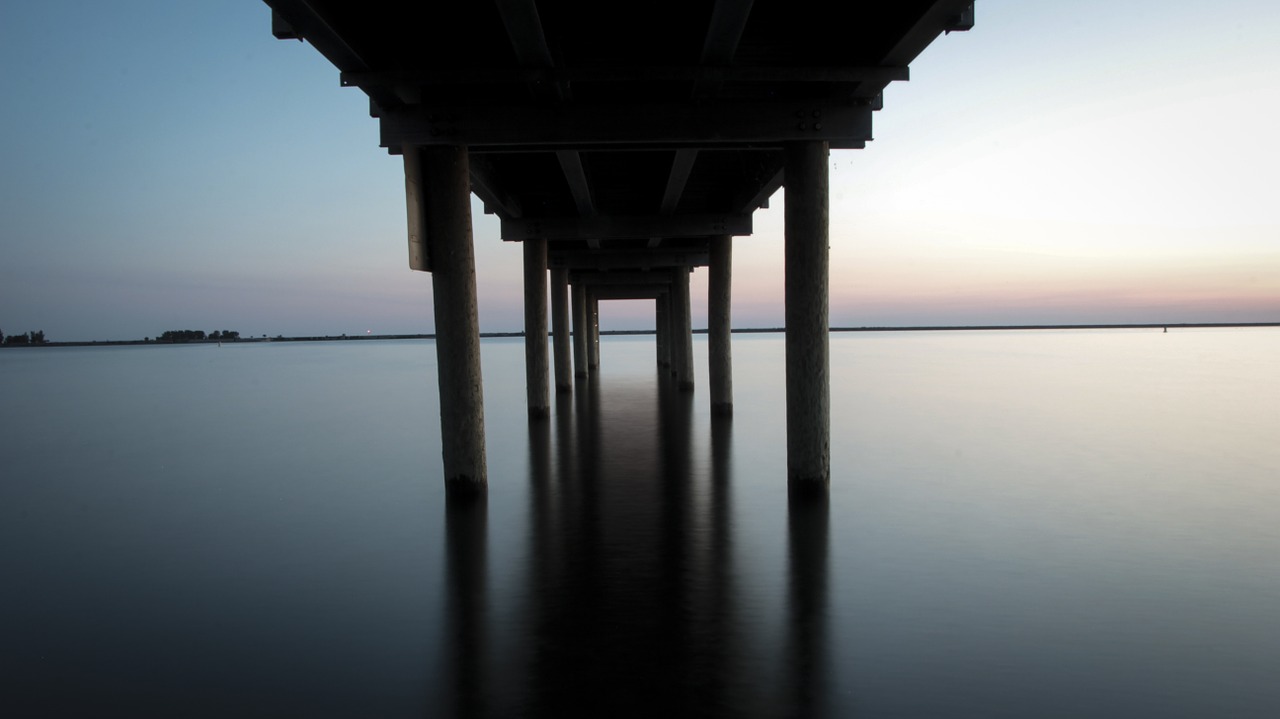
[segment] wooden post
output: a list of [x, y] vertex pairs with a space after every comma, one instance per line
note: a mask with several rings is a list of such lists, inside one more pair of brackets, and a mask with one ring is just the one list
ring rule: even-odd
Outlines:
[[556, 385], [557, 392], [571, 392], [573, 372], [570, 350], [568, 291], [568, 270], [564, 268], [551, 269], [551, 287], [552, 321]]
[[575, 283], [572, 287], [572, 310], [575, 377], [589, 377], [587, 342], [588, 344], [586, 297], [585, 286]]
[[426, 148], [405, 148], [421, 158], [423, 220], [432, 276], [444, 472], [447, 492], [451, 495], [484, 492], [487, 487], [482, 385], [473, 240], [470, 207], [470, 180], [467, 148], [459, 146], [434, 146]]
[[712, 414], [724, 416], [732, 415], [733, 409], [731, 339], [731, 236], [713, 236], [711, 240], [708, 287], [708, 338], [710, 397]]
[[829, 353], [828, 302], [829, 264], [828, 229], [828, 143], [821, 141], [790, 144], [785, 151], [785, 290], [788, 483], [792, 494], [826, 493], [829, 489], [830, 471], [829, 433]]
[[526, 374], [528, 414], [532, 417], [549, 417], [548, 364], [547, 277], [547, 240], [540, 238], [524, 240], [524, 291]]

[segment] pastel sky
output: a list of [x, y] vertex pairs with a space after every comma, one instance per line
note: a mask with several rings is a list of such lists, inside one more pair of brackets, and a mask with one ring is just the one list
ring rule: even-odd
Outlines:
[[[978, 0], [975, 30], [939, 38], [912, 66], [912, 81], [889, 86], [867, 150], [834, 152], [831, 159], [831, 322], [833, 326], [1005, 323], [1280, 321], [1280, 4], [1264, 1], [1081, 0], [1073, 3]], [[251, 335], [431, 332], [431, 276], [407, 269], [402, 162], [377, 148], [378, 127], [360, 90], [339, 88], [337, 71], [309, 45], [273, 39], [268, 8], [260, 2], [45, 1], [0, 3], [0, 283], [0, 331], [44, 330], [50, 340], [141, 338], [172, 329], [234, 329]], [[782, 325], [782, 191], [755, 218], [755, 234], [735, 241], [734, 326]], [[519, 245], [500, 241], [497, 223], [473, 202], [482, 330], [521, 330]], [[612, 301], [601, 310], [604, 328], [652, 328], [652, 303]], [[694, 325], [705, 326], [705, 269], [694, 274]]]

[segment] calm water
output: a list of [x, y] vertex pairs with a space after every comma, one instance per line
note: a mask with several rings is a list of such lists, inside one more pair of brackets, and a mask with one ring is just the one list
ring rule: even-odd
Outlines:
[[600, 376], [555, 407], [551, 421], [530, 425], [525, 414], [520, 340], [483, 343], [490, 481], [487, 503], [451, 506], [443, 500], [433, 349], [429, 341], [5, 350], [0, 363], [0, 716], [233, 716], [410, 717], [446, 716], [1275, 717], [1280, 709], [1280, 331], [1249, 330], [858, 334], [833, 336], [832, 492], [828, 506], [789, 506], [786, 493], [781, 337], [735, 336], [736, 417], [712, 423], [707, 407], [704, 340], [695, 340], [700, 388], [691, 396], [671, 392], [654, 367], [652, 338], [605, 338]]

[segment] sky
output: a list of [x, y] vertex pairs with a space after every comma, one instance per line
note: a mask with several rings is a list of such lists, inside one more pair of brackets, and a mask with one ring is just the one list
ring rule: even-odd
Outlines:
[[[868, 148], [831, 153], [831, 326], [1280, 321], [1280, 3], [1261, 1], [1080, 0], [1071, 3], [977, 0], [975, 29], [938, 38], [911, 66], [911, 81], [889, 86]], [[337, 70], [308, 44], [272, 38], [268, 6], [254, 0], [235, 2], [7, 0], [0, 8], [0, 236], [0, 332], [44, 331], [51, 341], [139, 339], [174, 329], [235, 330], [248, 336], [432, 332], [431, 276], [407, 269], [402, 161], [378, 148], [378, 128], [359, 89], [339, 87]], [[736, 328], [782, 326], [783, 189], [755, 216], [755, 233], [734, 242], [733, 324]], [[500, 241], [498, 223], [472, 198], [481, 330], [522, 330], [520, 244]], [[652, 328], [652, 302], [607, 302], [602, 305], [603, 329]], [[693, 273], [694, 326], [706, 326], [706, 269]]]

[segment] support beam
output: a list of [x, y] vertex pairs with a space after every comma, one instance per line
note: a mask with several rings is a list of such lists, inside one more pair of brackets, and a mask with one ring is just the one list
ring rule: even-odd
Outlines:
[[482, 383], [476, 293], [475, 264], [471, 222], [468, 154], [466, 147], [437, 146], [420, 149], [424, 193], [424, 224], [432, 265], [432, 277], [445, 487], [449, 494], [473, 494], [487, 489]]
[[599, 299], [593, 288], [588, 287], [586, 291], [587, 301], [588, 354], [588, 365], [590, 370], [594, 372], [599, 368]]
[[588, 361], [588, 345], [586, 287], [580, 285], [572, 285], [572, 310], [575, 377], [585, 378], [589, 376]]
[[556, 152], [557, 157], [574, 200], [579, 214], [585, 216], [595, 215], [595, 209], [590, 190], [590, 186], [582, 164], [581, 153], [571, 150], [561, 150]]
[[551, 269], [551, 288], [552, 322], [555, 367], [556, 389], [559, 393], [571, 392], [573, 372], [570, 345], [569, 322], [568, 269]]
[[711, 260], [709, 266], [708, 291], [708, 319], [709, 373], [711, 409], [713, 414], [725, 416], [732, 415], [733, 408], [731, 342], [731, 258], [732, 238], [728, 236], [716, 236], [711, 239]]
[[655, 300], [655, 326], [657, 363], [659, 367], [667, 368], [671, 366], [670, 339], [670, 294], [659, 295]]
[[670, 285], [600, 285], [593, 288], [597, 300], [651, 300], [670, 291]]
[[663, 65], [556, 67], [469, 67], [459, 66], [418, 69], [413, 72], [341, 72], [339, 82], [342, 87], [358, 87], [367, 91], [410, 89], [421, 89], [426, 94], [443, 87], [525, 84], [533, 86], [559, 86], [576, 83], [613, 83], [618, 85], [660, 83], [802, 83], [847, 84], [902, 81], [909, 80], [909, 69], [906, 65], [846, 66], [784, 66], [730, 65], [731, 60], [712, 60], [704, 58], [699, 65]]
[[549, 250], [549, 265], [558, 268], [592, 270], [611, 270], [628, 269], [645, 270], [677, 266], [684, 267], [705, 266], [709, 260], [709, 252], [700, 248], [651, 251], [640, 249], [616, 250], [604, 250], [593, 252]]
[[829, 431], [829, 345], [828, 306], [829, 264], [828, 230], [828, 145], [823, 142], [796, 143], [786, 149], [785, 188], [785, 290], [788, 483], [791, 494], [820, 494], [828, 492], [830, 475]]
[[385, 110], [380, 118], [380, 145], [389, 148], [405, 144], [430, 145], [453, 143], [513, 150], [581, 149], [585, 147], [668, 146], [672, 143], [709, 147], [726, 146], [780, 147], [790, 142], [825, 141], [838, 148], [857, 148], [872, 139], [872, 112], [869, 105], [821, 100], [791, 101], [774, 99], [721, 101], [713, 103], [683, 102], [649, 102], [641, 112], [631, 103], [574, 104], [570, 105], [535, 103], [433, 105], [432, 109]]
[[409, 266], [412, 271], [431, 271], [430, 258], [426, 242], [426, 207], [427, 199], [424, 193], [425, 188], [423, 175], [422, 154], [410, 145], [402, 149], [405, 178]]
[[690, 291], [689, 286], [690, 272], [682, 268], [673, 270], [671, 313], [671, 344], [673, 352], [673, 371], [678, 387], [682, 391], [692, 391], [694, 387]]
[[[730, 66], [732, 61], [752, 8], [752, 0], [716, 0], [701, 54], [701, 64], [716, 66]], [[695, 84], [694, 97], [705, 98], [714, 96], [719, 93], [720, 82], [705, 81]]]
[[658, 215], [625, 216], [601, 215], [530, 218], [503, 218], [501, 224], [501, 238], [508, 241], [521, 241], [533, 237], [541, 237], [550, 240], [583, 240], [603, 242], [631, 239], [701, 237], [718, 234], [751, 235], [753, 230], [752, 216], [748, 213], [726, 213], [722, 214]]
[[547, 272], [547, 241], [543, 239], [532, 239], [524, 242], [524, 300], [527, 399], [528, 411], [531, 417], [549, 417], [548, 363]]
[[669, 286], [671, 279], [670, 273], [664, 272], [626, 271], [593, 272], [587, 271], [578, 271], [570, 273], [570, 282], [596, 287], [612, 285], [619, 286], [654, 285]]
[[697, 149], [681, 149], [674, 152], [673, 162], [660, 207], [660, 214], [665, 215], [673, 214], [682, 196], [698, 153]]

